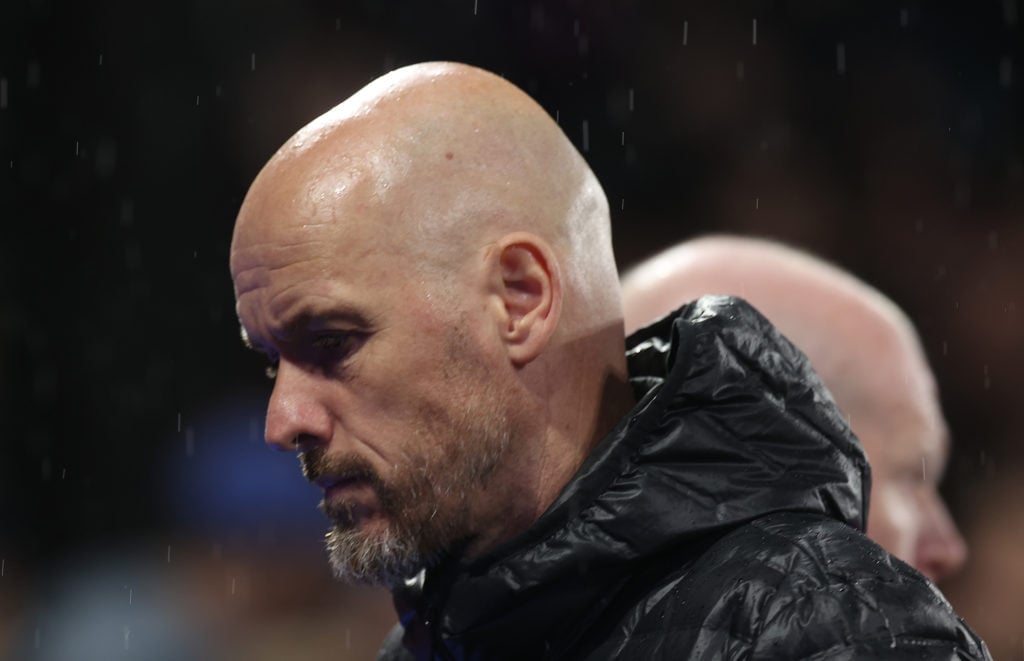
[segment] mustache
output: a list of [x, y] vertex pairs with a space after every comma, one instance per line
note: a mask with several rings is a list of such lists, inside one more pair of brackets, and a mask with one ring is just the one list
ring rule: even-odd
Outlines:
[[[306, 450], [298, 455], [303, 475], [311, 484], [323, 480], [330, 483], [356, 480], [368, 483], [376, 494], [384, 511], [390, 513], [395, 511], [396, 496], [380, 477], [367, 460], [354, 455], [329, 456], [323, 448], [316, 447]], [[319, 509], [341, 529], [346, 529], [353, 525], [353, 512], [354, 504], [350, 502], [332, 503], [325, 500], [320, 503]]]
[[321, 479], [340, 480], [365, 480], [375, 487], [383, 487], [383, 481], [367, 460], [354, 455], [334, 456], [328, 456], [325, 449], [320, 447], [314, 447], [301, 452], [298, 456], [303, 476], [310, 482], [314, 483]]

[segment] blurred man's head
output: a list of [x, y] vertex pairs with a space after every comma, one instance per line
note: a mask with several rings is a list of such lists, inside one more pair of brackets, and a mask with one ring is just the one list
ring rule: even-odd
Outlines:
[[646, 261], [628, 273], [623, 280], [624, 313], [627, 333], [704, 294], [737, 294], [754, 305], [809, 357], [863, 444], [870, 461], [873, 479], [868, 534], [877, 542], [936, 581], [961, 567], [966, 548], [937, 491], [949, 450], [948, 432], [938, 401], [935, 383], [912, 324], [889, 299], [849, 274], [804, 253], [767, 241], [734, 237], [707, 237], [678, 245]]
[[623, 405], [601, 406], [607, 381], [625, 382], [620, 305], [606, 199], [593, 173], [548, 115], [524, 93], [497, 76], [462, 64], [431, 63], [406, 67], [379, 78], [293, 136], [264, 167], [249, 190], [238, 217], [231, 249], [231, 267], [243, 336], [276, 364], [276, 379], [267, 414], [266, 440], [281, 449], [300, 449], [305, 475], [324, 490], [323, 508], [334, 524], [327, 541], [339, 576], [391, 585], [451, 550], [476, 555], [529, 526], [551, 502]]

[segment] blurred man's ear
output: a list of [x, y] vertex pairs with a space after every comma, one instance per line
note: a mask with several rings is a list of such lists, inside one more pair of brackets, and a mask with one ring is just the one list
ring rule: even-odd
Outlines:
[[543, 352], [558, 323], [561, 305], [561, 283], [559, 269], [552, 250], [544, 241], [534, 235], [526, 233], [513, 233], [502, 238], [491, 253], [491, 290], [497, 301], [497, 319], [499, 336], [506, 346], [510, 360], [518, 368], [531, 362]]

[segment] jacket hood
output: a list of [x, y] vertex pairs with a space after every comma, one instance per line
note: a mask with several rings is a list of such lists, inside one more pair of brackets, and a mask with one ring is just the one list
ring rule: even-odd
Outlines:
[[632, 335], [626, 342], [630, 375], [639, 403], [599, 445], [546, 513], [528, 531], [471, 563], [452, 562], [429, 572], [421, 586], [396, 594], [396, 605], [407, 630], [416, 616], [462, 658], [490, 655], [483, 647], [501, 631], [521, 631], [534, 641], [557, 639], [570, 646], [576, 629], [582, 633], [593, 613], [651, 559], [678, 556], [681, 564], [700, 547], [737, 526], [774, 512], [791, 511], [824, 514], [863, 531], [870, 474], [862, 449], [807, 359], [750, 305], [737, 298], [708, 295]]

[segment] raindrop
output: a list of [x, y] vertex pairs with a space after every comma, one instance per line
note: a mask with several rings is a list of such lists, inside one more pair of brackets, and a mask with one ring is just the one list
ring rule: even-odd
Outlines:
[[181, 414], [180, 411], [177, 415], [177, 432], [181, 433]]
[[0, 78], [0, 109], [6, 109], [8, 105], [8, 82], [6, 78]]
[[757, 46], [757, 20], [758, 19], [754, 18], [752, 24], [752, 45]]
[[75, 141], [75, 155], [78, 156], [79, 154], [79, 141]]
[[620, 210], [624, 210], [625, 203], [625, 199], [623, 197], [621, 200], [620, 206]]
[[583, 120], [582, 125], [582, 152], [589, 152], [589, 123], [587, 120]]
[[926, 461], [925, 457], [921, 457], [921, 478], [922, 482], [928, 481], [927, 480], [926, 465]]
[[129, 597], [128, 601], [129, 605], [132, 605], [133, 599], [133, 589], [129, 587]]
[[195, 449], [195, 440], [194, 431], [192, 427], [187, 427], [186, 430], [185, 448], [186, 456], [191, 457], [194, 455]]
[[902, 8], [900, 11], [900, 23], [901, 27], [907, 27], [909, 23], [909, 10], [906, 8]]
[[6, 562], [5, 558], [1, 559], [0, 560], [0, 577], [3, 577], [5, 573], [5, 562]]
[[683, 33], [682, 42], [683, 46], [686, 46], [688, 42], [688, 21], [683, 21]]
[[845, 74], [846, 70], [846, 57], [845, 44], [842, 42], [838, 42], [836, 46], [836, 59], [837, 73], [841, 75]]
[[256, 67], [256, 56], [255, 52], [251, 52], [250, 63], [251, 67], [251, 71], [255, 71]]
[[943, 340], [942, 345], [942, 355], [947, 357], [948, 353], [948, 342], [945, 340]]
[[983, 367], [983, 371], [984, 377], [983, 382], [983, 386], [985, 390], [989, 390], [991, 386], [991, 378], [989, 372], [989, 367], [986, 363]]
[[64, 480], [66, 477], [67, 468], [65, 467], [63, 468], [62, 469], [61, 476], [61, 480]]
[[103, 64], [103, 57], [104, 57], [102, 53], [101, 52], [98, 56], [98, 66], [102, 66]]
[[169, 564], [171, 561], [171, 545], [168, 545], [166, 551], [166, 562]]
[[745, 77], [745, 67], [743, 61], [738, 61], [736, 65], [736, 72], [737, 80], [743, 81]]
[[625, 146], [625, 133], [624, 130], [621, 134], [621, 146]]
[[988, 233], [987, 239], [988, 247], [991, 252], [995, 252], [998, 248], [998, 233], [993, 230]]
[[232, 577], [231, 581], [230, 594], [235, 596], [236, 592], [236, 578]]
[[759, 198], [757, 197], [755, 197], [755, 210], [758, 210], [759, 208]]
[[124, 638], [123, 636], [124, 649], [127, 650], [129, 649], [130, 628], [126, 625], [124, 628]]
[[634, 88], [629, 88], [628, 93], [628, 109], [631, 113], [635, 107], [635, 99]]
[[478, 14], [478, 0], [474, 0], [473, 12], [474, 16]]
[[196, 99], [195, 104], [197, 107], [200, 105], [200, 96], [198, 95], [196, 95]]
[[341, 19], [336, 17], [335, 22], [335, 31], [340, 31], [341, 25]]

